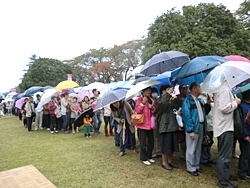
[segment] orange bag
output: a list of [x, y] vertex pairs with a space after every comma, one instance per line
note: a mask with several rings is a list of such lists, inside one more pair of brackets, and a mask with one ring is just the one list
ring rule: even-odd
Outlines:
[[144, 114], [139, 114], [135, 113], [131, 115], [131, 119], [132, 123], [136, 124], [140, 124], [144, 123]]

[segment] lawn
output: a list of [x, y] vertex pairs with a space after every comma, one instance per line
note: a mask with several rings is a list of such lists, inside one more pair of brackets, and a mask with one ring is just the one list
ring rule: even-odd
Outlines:
[[[209, 167], [201, 167], [206, 171], [198, 177], [193, 177], [188, 174], [185, 169], [185, 162], [179, 159], [179, 154], [175, 154], [175, 161], [181, 168], [167, 171], [160, 167], [161, 162], [160, 158], [156, 159], [156, 163], [151, 166], [145, 166], [139, 160], [139, 155], [127, 150], [125, 156], [119, 157], [119, 148], [114, 145], [113, 137], [106, 137], [102, 134], [88, 138], [83, 137], [82, 126], [79, 133], [66, 135], [62, 133], [51, 135], [49, 131], [44, 130], [28, 132], [23, 126], [20, 120], [13, 116], [8, 116], [0, 119], [0, 126], [1, 130], [0, 135], [0, 171], [7, 170], [32, 164], [55, 185], [59, 188], [78, 188], [87, 187], [85, 188], [139, 187], [152, 188], [156, 187], [183, 188], [198, 188], [202, 187], [211, 188], [216, 187], [217, 180], [216, 175], [215, 166]], [[237, 159], [232, 159], [231, 166], [233, 175], [237, 175]], [[250, 185], [239, 180], [234, 183], [240, 187], [250, 187]], [[216, 148], [214, 144], [213, 151], [214, 157], [216, 152]]]

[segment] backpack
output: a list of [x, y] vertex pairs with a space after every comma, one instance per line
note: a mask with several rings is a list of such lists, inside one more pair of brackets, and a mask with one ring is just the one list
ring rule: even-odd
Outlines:
[[241, 107], [238, 106], [234, 111], [233, 117], [234, 121], [234, 134], [236, 138], [243, 138], [244, 135], [243, 134], [244, 127], [242, 126], [244, 126], [244, 122], [243, 120]]

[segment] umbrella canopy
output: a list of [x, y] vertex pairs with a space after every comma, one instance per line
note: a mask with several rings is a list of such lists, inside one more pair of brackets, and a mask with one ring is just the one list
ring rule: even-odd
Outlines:
[[91, 90], [96, 89], [100, 90], [106, 86], [106, 84], [99, 82], [96, 82], [92, 83], [83, 88], [82, 90]]
[[148, 77], [146, 76], [144, 77], [140, 77], [134, 81], [131, 85], [135, 85], [140, 82], [145, 81], [150, 79], [152, 77]]
[[24, 97], [16, 101], [15, 106], [16, 108], [21, 109], [23, 104], [24, 104], [26, 97]]
[[242, 99], [243, 98], [242, 93], [244, 93], [246, 91], [250, 90], [250, 84], [248, 84], [246, 85], [241, 87], [237, 89], [234, 93], [235, 94], [236, 94], [238, 98]]
[[197, 57], [191, 60], [182, 66], [172, 80], [177, 81], [178, 84], [184, 84], [189, 85], [193, 82], [195, 81], [201, 83], [205, 80], [205, 78], [214, 67], [218, 66], [218, 63], [223, 63], [229, 61], [228, 59], [218, 56], [200, 56], [202, 57]]
[[220, 64], [211, 71], [205, 79], [202, 85], [202, 91], [205, 93], [215, 93], [219, 91], [220, 87], [225, 80], [229, 85], [231, 89], [234, 87], [238, 84], [249, 78], [250, 78], [250, 64], [246, 62], [242, 62], [238, 61], [239, 62], [233, 61], [229, 61], [222, 64]]
[[57, 90], [61, 90], [71, 88], [78, 87], [79, 86], [76, 82], [68, 80], [64, 81], [63, 81], [58, 84], [55, 89]]
[[88, 109], [83, 112], [77, 117], [76, 118], [74, 122], [74, 125], [77, 127], [79, 127], [83, 125], [83, 119], [86, 114], [89, 114], [90, 117], [94, 116], [93, 115], [93, 110], [92, 109]]
[[153, 74], [159, 74], [163, 73], [167, 71], [171, 71], [181, 66], [185, 63], [189, 61], [189, 58], [187, 54], [177, 51], [166, 51], [168, 52], [163, 52], [159, 54], [154, 55], [151, 59], [147, 61], [141, 70], [140, 74], [141, 73], [145, 75], [145, 76], [149, 76]]
[[31, 87], [24, 92], [24, 96], [28, 96], [26, 97], [31, 96], [32, 96], [36, 93], [38, 92], [42, 92], [43, 91], [43, 87], [39, 86], [35, 86]]
[[59, 93], [60, 92], [53, 88], [49, 89], [48, 89], [44, 91], [44, 93], [41, 98], [40, 102], [38, 104], [38, 108], [44, 107], [42, 106], [45, 105], [45, 104], [50, 102], [51, 101], [51, 97], [55, 95], [58, 95]]
[[141, 65], [132, 70], [129, 74], [132, 76], [136, 76], [136, 74], [140, 73], [140, 72], [144, 65]]
[[132, 99], [134, 97], [138, 96], [142, 90], [148, 87], [150, 87], [161, 83], [159, 81], [151, 80], [146, 80], [148, 81], [143, 81], [131, 87], [129, 91], [127, 92], [126, 96], [126, 100]]
[[24, 93], [21, 93], [17, 95], [16, 100], [17, 100], [23, 97], [24, 95]]
[[103, 96], [99, 99], [98, 99], [96, 104], [94, 110], [95, 111], [99, 109], [101, 109], [106, 106], [110, 104], [118, 101], [124, 98], [125, 98], [126, 94], [129, 91], [126, 89], [118, 89], [116, 90], [110, 90], [104, 93]]
[[4, 98], [4, 96], [1, 92], [0, 94], [0, 100], [3, 100]]
[[231, 61], [238, 61], [249, 62], [250, 64], [250, 60], [245, 57], [238, 55], [231, 55], [223, 57], [226, 58]]

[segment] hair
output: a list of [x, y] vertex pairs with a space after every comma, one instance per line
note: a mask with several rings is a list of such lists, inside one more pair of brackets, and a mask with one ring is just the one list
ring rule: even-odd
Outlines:
[[199, 86], [199, 83], [197, 82], [192, 82], [189, 87], [190, 92], [191, 91], [195, 88]]
[[66, 92], [65, 91], [64, 96], [68, 96], [69, 94], [70, 93]]
[[37, 94], [36, 97], [41, 97], [41, 95], [39, 94]]
[[142, 92], [143, 92], [149, 89], [152, 91], [152, 88], [150, 87], [148, 87], [142, 90]]
[[178, 87], [179, 91], [180, 91], [184, 89], [188, 88], [188, 86], [184, 84], [179, 85], [179, 89]]
[[96, 90], [97, 92], [97, 89], [93, 89], [92, 91], [93, 95]]
[[160, 88], [160, 92], [162, 95], [162, 92], [168, 88], [172, 88], [171, 87], [170, 85], [162, 85]]
[[[115, 112], [116, 111], [119, 109], [117, 108], [112, 104], [114, 103], [110, 104], [110, 107], [111, 111]], [[119, 102], [121, 107], [123, 101], [121, 99]]]
[[53, 100], [57, 97], [55, 96], [53, 96], [52, 95], [51, 100]]
[[62, 92], [61, 97], [65, 97], [65, 93], [64, 95]]
[[89, 101], [90, 100], [88, 96], [86, 96], [88, 95], [84, 96], [83, 101], [86, 97], [88, 100]]
[[74, 97], [72, 98], [77, 100], [77, 97]]
[[152, 93], [158, 93], [158, 90], [155, 88], [151, 88]]
[[250, 90], [248, 90], [242, 93], [243, 99], [247, 100], [250, 99]]
[[33, 97], [31, 96], [29, 96], [29, 99], [33, 99]]

